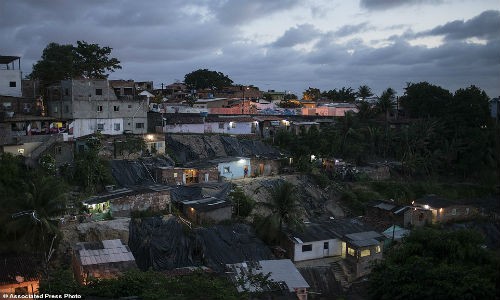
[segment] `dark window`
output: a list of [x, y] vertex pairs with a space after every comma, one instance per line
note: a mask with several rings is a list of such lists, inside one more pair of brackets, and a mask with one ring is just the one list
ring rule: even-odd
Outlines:
[[117, 96], [120, 96], [121, 94], [121, 89], [119, 88], [114, 88], [114, 91]]
[[9, 86], [12, 87], [16, 87], [17, 85], [15, 81], [11, 81], [10, 83], [9, 81]]
[[124, 95], [133, 95], [133, 89], [131, 88], [124, 88], [123, 91], [124, 91]]
[[328, 242], [324, 242], [324, 249], [329, 249], [329, 243]]
[[96, 95], [102, 95], [102, 89], [96, 89], [95, 92]]
[[219, 129], [223, 129], [224, 127], [224, 123], [220, 122], [222, 123], [219, 123]]
[[[129, 109], [133, 107], [132, 106], [130, 103], [128, 106]], [[130, 125], [130, 124], [129, 123], [129, 125]]]
[[65, 88], [65, 95], [68, 96], [69, 96], [69, 89], [67, 88]]
[[68, 105], [65, 105], [65, 112], [68, 113], [69, 112], [69, 108]]
[[116, 111], [114, 112], [119, 111], [119, 106], [114, 106], [114, 111]]
[[61, 154], [62, 152], [62, 147], [60, 146], [56, 146], [55, 149], [55, 154]]
[[99, 123], [98, 125], [97, 123], [97, 130], [101, 131], [104, 130], [104, 124], [103, 123]]
[[136, 123], [136, 129], [143, 129], [144, 127], [144, 123]]
[[302, 252], [307, 252], [312, 251], [312, 244], [307, 244], [309, 245], [303, 245], [302, 248]]
[[424, 214], [422, 213], [420, 213], [418, 217], [418, 219], [420, 222], [424, 220]]
[[103, 106], [98, 106], [97, 109], [98, 112], [102, 112], [103, 110]]

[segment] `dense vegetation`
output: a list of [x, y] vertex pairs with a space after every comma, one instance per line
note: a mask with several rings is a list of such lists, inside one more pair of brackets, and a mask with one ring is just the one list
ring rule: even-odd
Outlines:
[[233, 284], [226, 278], [200, 272], [196, 272], [191, 275], [168, 277], [165, 274], [151, 271], [144, 272], [137, 270], [131, 270], [126, 272], [122, 277], [115, 279], [96, 280], [85, 286], [79, 286], [74, 279], [71, 270], [60, 269], [52, 274], [50, 281], [45, 280], [41, 284], [40, 289], [40, 293], [58, 294], [78, 294], [84, 297], [104, 297], [112, 299], [136, 296], [143, 300], [166, 299], [186, 300], [189, 299], [241, 299], [242, 295], [238, 293]]
[[494, 299], [499, 297], [500, 264], [497, 257], [493, 256], [489, 251], [481, 247], [483, 242], [480, 233], [465, 230], [455, 231], [445, 231], [428, 228], [413, 230], [411, 234], [403, 243], [383, 254], [385, 259], [374, 268], [370, 276], [370, 293], [373, 299]]
[[[392, 161], [399, 165], [401, 174], [415, 178], [441, 177], [461, 181], [472, 181], [493, 184], [498, 180], [499, 152], [499, 129], [490, 116], [488, 103], [489, 99], [485, 92], [474, 86], [458, 90], [453, 94], [442, 88], [424, 82], [408, 85], [405, 93], [400, 99], [402, 111], [396, 109], [393, 89], [386, 89], [375, 105], [360, 102], [358, 114], [348, 114], [336, 122], [334, 126], [324, 128], [320, 131], [313, 127], [308, 132], [304, 132], [297, 138], [287, 131], [278, 132], [273, 140], [275, 144], [289, 150], [298, 162], [313, 154], [317, 157], [335, 157], [347, 159], [360, 165], [372, 161]], [[404, 118], [399, 114], [406, 113]]]

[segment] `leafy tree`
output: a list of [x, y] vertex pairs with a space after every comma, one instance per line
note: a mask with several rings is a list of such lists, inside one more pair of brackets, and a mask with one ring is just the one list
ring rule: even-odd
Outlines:
[[121, 69], [120, 62], [118, 59], [109, 57], [113, 48], [107, 47], [102, 47], [97, 44], [89, 44], [83, 41], [77, 41], [77, 47], [70, 44], [62, 45], [55, 43], [50, 43], [43, 51], [41, 59], [33, 65], [33, 71], [27, 78], [41, 80], [44, 84], [48, 85], [61, 80], [71, 79], [76, 77], [97, 78], [108, 78], [106, 72], [112, 72], [117, 69]]
[[242, 188], [238, 187], [236, 187], [230, 194], [233, 204], [235, 207], [235, 211], [238, 217], [242, 217], [244, 218], [250, 215], [255, 205], [255, 201], [250, 197], [245, 194]]
[[373, 96], [373, 94], [371, 90], [371, 88], [366, 85], [363, 85], [358, 88], [357, 96], [361, 97], [362, 99], [362, 101], [366, 101], [366, 98]]
[[298, 100], [298, 99], [297, 95], [293, 94], [285, 94], [284, 99], [285, 100]]
[[307, 101], [318, 101], [321, 95], [321, 91], [317, 88], [313, 88], [309, 87], [306, 91], [303, 92], [303, 99]]
[[427, 228], [414, 230], [409, 237], [404, 240], [402, 244], [390, 250], [384, 254], [384, 260], [375, 266], [370, 276], [370, 293], [373, 299], [493, 299], [499, 296], [495, 286], [498, 282], [500, 266], [499, 261], [487, 250], [482, 248], [482, 238], [477, 232], [464, 230], [450, 232]]
[[404, 95], [400, 99], [401, 106], [404, 108], [405, 112], [409, 117], [416, 118], [430, 118], [441, 117], [448, 113], [452, 99], [452, 95], [449, 91], [438, 86], [433, 85], [426, 82], [422, 82], [418, 83], [408, 83]]
[[112, 48], [106, 46], [102, 47], [97, 44], [89, 44], [84, 41], [77, 41], [77, 45], [74, 49], [74, 63], [75, 71], [77, 76], [82, 76], [86, 78], [96, 78], [101, 79], [109, 77], [105, 72], [114, 72], [115, 69], [121, 69], [120, 62], [117, 58], [108, 58], [111, 54]]
[[340, 90], [335, 89], [323, 92], [321, 96], [326, 98], [332, 101], [353, 102], [355, 102], [354, 101], [356, 97], [356, 92], [351, 88], [342, 87]]
[[71, 44], [66, 45], [62, 45], [55, 43], [49, 43], [43, 51], [41, 58], [33, 67], [32, 73], [27, 77], [31, 79], [39, 79], [48, 85], [61, 80], [70, 79], [75, 76], [74, 63], [74, 48]]
[[196, 89], [206, 89], [208, 88], [213, 90], [214, 88], [219, 89], [233, 85], [233, 81], [226, 75], [221, 72], [213, 71], [206, 69], [199, 69], [185, 75], [184, 80], [185, 84]]
[[99, 152], [101, 148], [102, 140], [101, 142], [102, 137], [98, 134], [97, 134], [86, 139], [87, 150], [84, 151], [77, 154], [75, 158], [74, 180], [76, 183], [90, 192], [94, 192], [98, 190], [102, 187], [113, 182], [113, 180], [110, 174], [107, 161], [106, 161], [99, 157]]
[[302, 105], [299, 101], [295, 99], [290, 99], [292, 100], [286, 100], [282, 101], [277, 105], [281, 108], [297, 108], [302, 107]]

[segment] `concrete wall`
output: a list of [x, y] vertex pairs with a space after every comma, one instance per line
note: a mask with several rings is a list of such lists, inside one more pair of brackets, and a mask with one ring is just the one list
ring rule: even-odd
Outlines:
[[0, 294], [4, 294], [2, 299], [16, 299], [14, 298], [8, 298], [4, 296], [6, 296], [11, 294], [14, 295], [16, 294], [16, 289], [20, 288], [21, 289], [25, 288], [27, 291], [29, 295], [38, 295], [39, 282], [40, 281], [37, 280], [33, 281], [27, 281], [19, 283], [8, 284], [4, 284], [0, 285]]
[[200, 212], [195, 210], [190, 207], [184, 206], [184, 214], [192, 221], [199, 224], [204, 223], [210, 223], [214, 222], [217, 223], [226, 220], [230, 220], [232, 216], [232, 207], [228, 206], [219, 208], [209, 211], [202, 211]]
[[[67, 119], [122, 119], [119, 132], [123, 134], [123, 131], [128, 130], [135, 134], [142, 134], [147, 132], [147, 123], [148, 99], [138, 99], [131, 96], [117, 97], [113, 89], [106, 80], [74, 80], [72, 81], [62, 81], [60, 95], [50, 98], [48, 102], [48, 114], [53, 117]], [[112, 129], [111, 132], [105, 132], [105, 134], [115, 134]]]
[[[103, 124], [103, 130], [100, 130], [102, 134], [111, 135], [118, 135], [123, 133], [123, 119], [119, 118], [115, 118], [113, 119], [75, 119], [73, 122], [73, 134], [74, 138], [76, 138], [87, 135], [95, 133], [98, 129], [98, 124]], [[115, 124], [119, 124], [119, 130], [115, 130]]]
[[465, 205], [454, 205], [445, 208], [439, 209], [431, 209], [433, 214], [433, 222], [445, 222], [463, 220], [469, 219], [475, 217], [478, 213], [478, 209], [474, 207]]
[[[294, 248], [294, 254], [293, 261], [300, 261], [320, 258], [332, 256], [338, 256], [342, 255], [342, 241], [338, 239], [332, 239], [328, 240], [317, 241], [304, 243], [295, 243]], [[312, 251], [302, 251], [303, 245], [312, 245]], [[324, 249], [325, 242], [328, 243], [328, 249]]]
[[252, 171], [250, 161], [251, 160], [246, 158], [242, 158], [235, 161], [219, 163], [217, 167], [220, 176], [224, 177], [229, 180], [234, 179], [244, 178], [245, 176], [244, 170], [246, 165], [247, 169], [248, 167], [247, 177], [251, 177]]
[[[22, 97], [21, 70], [0, 70], [0, 95], [18, 97]], [[15, 87], [10, 87], [10, 82], [15, 82]]]
[[254, 176], [269, 176], [273, 174], [275, 174], [275, 175], [279, 173], [280, 163], [278, 160], [264, 159], [260, 159], [252, 158], [251, 161], [251, 165], [252, 173], [249, 173], [249, 175]]
[[[377, 260], [382, 259], [383, 255], [383, 247], [382, 243], [373, 246], [363, 247], [358, 248], [347, 243], [347, 247], [355, 250], [355, 256], [350, 255], [347, 250], [345, 258], [346, 263], [351, 269], [354, 273], [356, 278], [367, 275], [371, 272], [372, 263]], [[368, 250], [370, 251], [370, 255], [361, 257], [361, 251]]]
[[143, 211], [147, 210], [158, 211], [164, 210], [169, 208], [170, 204], [170, 191], [162, 191], [160, 192], [150, 192], [127, 196], [121, 198], [110, 200], [111, 206], [111, 213], [113, 217], [129, 217], [132, 211]]
[[431, 224], [432, 222], [433, 215], [431, 210], [427, 210], [419, 208], [415, 209], [411, 208], [404, 213], [404, 221], [403, 226], [405, 227], [412, 226], [419, 227], [424, 226], [427, 224]]
[[[165, 125], [163, 132], [166, 133], [194, 133], [198, 134], [211, 133], [223, 134], [248, 135], [258, 133], [258, 126], [252, 125], [255, 122], [238, 122], [226, 121], [224, 122], [215, 122], [200, 124], [173, 124]], [[254, 129], [251, 127], [254, 126]]]
[[162, 183], [166, 184], [177, 185], [182, 185], [187, 184], [186, 179], [187, 179], [185, 173], [194, 173], [199, 183], [204, 182], [217, 182], [219, 179], [219, 173], [218, 169], [214, 167], [214, 168], [197, 169], [195, 168], [190, 169], [184, 168], [159, 168], [155, 169], [155, 180]]
[[13, 154], [14, 156], [21, 155], [25, 157], [31, 157], [31, 152], [41, 145], [43, 143], [41, 142], [28, 142], [20, 145], [7, 145], [3, 146], [3, 152]]

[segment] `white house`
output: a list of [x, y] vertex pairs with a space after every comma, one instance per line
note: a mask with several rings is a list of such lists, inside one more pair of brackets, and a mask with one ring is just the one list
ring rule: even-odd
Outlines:
[[223, 177], [229, 180], [234, 179], [238, 179], [248, 177], [252, 174], [251, 166], [249, 158], [239, 157], [227, 157], [229, 158], [224, 158], [216, 160], [211, 161], [217, 163], [217, 168], [221, 177]]
[[209, 133], [239, 135], [252, 135], [258, 133], [258, 122], [249, 117], [223, 117], [207, 115], [209, 116], [194, 115], [171, 114], [166, 117], [163, 128], [163, 133], [186, 133], [205, 134]]
[[382, 251], [384, 236], [381, 234], [372, 230], [357, 219], [332, 219], [327, 222], [317, 223], [307, 223], [302, 231], [295, 231], [289, 230], [286, 234], [287, 238], [282, 243], [283, 248], [287, 250], [291, 259], [296, 262], [333, 256], [338, 256], [345, 258], [345, 262], [350, 265], [356, 277], [364, 276], [370, 272], [371, 262], [382, 258]]

